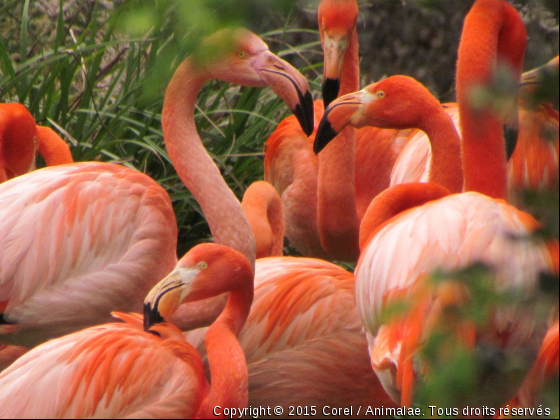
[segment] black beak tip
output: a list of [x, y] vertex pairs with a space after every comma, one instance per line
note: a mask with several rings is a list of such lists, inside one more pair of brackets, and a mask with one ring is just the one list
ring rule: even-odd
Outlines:
[[298, 120], [302, 129], [307, 136], [309, 136], [313, 133], [314, 127], [314, 115], [313, 98], [311, 92], [307, 91], [304, 95], [300, 95], [300, 102], [292, 112]]
[[144, 330], [147, 331], [154, 325], [158, 323], [162, 323], [166, 321], [161, 316], [157, 308], [153, 309], [150, 303], [144, 303]]
[[328, 114], [325, 114], [318, 128], [314, 144], [314, 153], [319, 154], [338, 134], [332, 127], [331, 123], [328, 119]]
[[518, 142], [518, 138], [519, 132], [518, 130], [509, 126], [506, 123], [503, 127], [504, 134], [506, 145], [507, 159], [508, 163], [515, 151]]
[[322, 89], [323, 94], [323, 98], [325, 109], [337, 98], [340, 90], [340, 79], [333, 79], [327, 78], [323, 84]]

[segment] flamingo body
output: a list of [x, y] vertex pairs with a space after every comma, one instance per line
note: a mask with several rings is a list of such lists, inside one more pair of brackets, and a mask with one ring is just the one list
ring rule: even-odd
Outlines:
[[141, 317], [126, 316], [129, 323], [114, 323], [93, 327], [41, 345], [18, 360], [0, 375], [0, 402], [3, 418], [194, 418], [206, 390], [206, 384], [201, 363], [196, 352], [185, 340], [177, 329], [169, 325], [159, 326], [157, 330], [163, 337], [143, 332]]
[[[118, 165], [99, 163], [80, 163], [39, 170], [0, 185], [0, 236], [4, 239], [0, 256], [0, 300], [3, 304], [4, 319], [16, 324], [15, 342], [26, 339], [23, 332], [38, 334], [42, 339], [66, 333], [107, 320], [114, 309], [140, 310], [143, 297], [155, 283], [172, 270], [176, 262], [176, 249], [177, 228], [169, 196], [157, 183], [145, 175]], [[11, 330], [12, 324], [1, 328]]]
[[[403, 212], [380, 227], [363, 252], [356, 271], [356, 287], [357, 305], [367, 334], [373, 366], [387, 391], [399, 402], [400, 394], [395, 368], [399, 368], [400, 353], [404, 338], [404, 327], [400, 323], [383, 325], [380, 319], [383, 311], [395, 299], [411, 296], [418, 281], [438, 269], [450, 271], [467, 267], [475, 261], [480, 261], [493, 269], [496, 275], [495, 290], [499, 292], [514, 290], [521, 291], [525, 297], [537, 294], [539, 273], [557, 270], [553, 251], [543, 244], [530, 240], [530, 235], [538, 224], [530, 216], [504, 203], [478, 193], [466, 193], [450, 196], [426, 205]], [[524, 310], [498, 309], [487, 331], [477, 331], [477, 338], [498, 334], [509, 338], [503, 342], [504, 349], [531, 348], [536, 355], [547, 328], [546, 323], [535, 323], [535, 319]], [[437, 305], [433, 304], [420, 317], [426, 320]]]

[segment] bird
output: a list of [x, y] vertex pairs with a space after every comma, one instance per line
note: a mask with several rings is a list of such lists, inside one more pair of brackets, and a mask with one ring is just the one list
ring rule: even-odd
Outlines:
[[[142, 298], [155, 283], [171, 271], [176, 264], [177, 225], [169, 196], [155, 181], [142, 173], [113, 164], [89, 162], [42, 169], [0, 184], [0, 237], [5, 238], [0, 249], [0, 340], [10, 344], [33, 346], [44, 340], [108, 320], [112, 310], [140, 311]], [[207, 80], [217, 78], [256, 87], [271, 86], [308, 125], [312, 120], [312, 102], [307, 81], [297, 70], [271, 53], [263, 41], [248, 31], [230, 29], [216, 34], [205, 41], [196, 56], [189, 57], [179, 66], [166, 91], [162, 121], [167, 149], [177, 172], [198, 201], [207, 217], [216, 242], [237, 248], [253, 262], [255, 251], [254, 238], [239, 201], [228, 187], [202, 145], [196, 131], [193, 112], [197, 93]], [[201, 50], [214, 51], [218, 51], [212, 62], [199, 66]], [[231, 68], [242, 69], [239, 75], [231, 74]]]
[[[359, 223], [372, 198], [389, 186], [389, 178], [393, 166], [409, 135], [395, 130], [381, 130], [369, 127], [354, 132], [351, 128], [341, 134], [341, 138], [317, 158], [312, 151], [314, 136], [308, 138], [297, 126], [297, 121], [291, 116], [281, 122], [265, 144], [265, 180], [272, 184], [282, 197], [286, 220], [286, 236], [292, 245], [304, 256], [333, 260], [356, 261], [359, 254], [358, 243]], [[359, 87], [359, 64], [357, 31], [358, 5], [356, 0], [321, 0], [318, 11], [319, 31], [324, 52], [323, 101], [315, 101], [315, 130], [324, 111], [323, 103], [327, 105], [339, 95], [356, 91]], [[368, 141], [375, 136], [376, 142]]]
[[27, 173], [35, 168], [35, 156], [38, 151], [45, 160], [47, 166], [52, 166], [74, 162], [68, 146], [51, 128], [36, 125], [34, 118], [22, 104], [16, 103], [2, 103], [0, 107], [0, 183], [4, 182], [17, 176]]
[[[242, 205], [253, 231], [257, 246], [255, 285], [255, 298], [247, 321], [238, 337], [247, 360], [249, 379], [249, 405], [253, 407], [262, 406], [280, 406], [289, 415], [291, 406], [315, 406], [318, 412], [333, 407], [350, 409], [365, 404], [377, 407], [394, 407], [394, 403], [384, 391], [370, 365], [367, 344], [355, 303], [353, 274], [334, 264], [318, 259], [282, 256], [283, 236], [283, 219], [281, 199], [272, 185], [262, 181], [252, 184], [246, 191]], [[218, 308], [202, 307], [193, 321], [191, 313], [178, 312], [169, 320], [185, 330], [200, 326], [199, 313], [218, 315]], [[207, 329], [201, 328], [184, 334], [201, 354], [205, 354], [204, 339]]]
[[[559, 154], [559, 124], [558, 113], [551, 104], [543, 103], [535, 104], [527, 98], [535, 87], [542, 83], [543, 74], [558, 74], [558, 56], [545, 65], [531, 71], [524, 73], [521, 79], [521, 90], [519, 98], [519, 129], [516, 141], [510, 142], [508, 149], [508, 180], [509, 200], [516, 204], [520, 201], [518, 192], [526, 190], [539, 191], [553, 191], [556, 187], [558, 182]], [[428, 139], [422, 131], [415, 131], [407, 142], [394, 165], [391, 175], [390, 186], [411, 182], [424, 182], [428, 180], [430, 171], [431, 151]], [[457, 128], [460, 128], [460, 117], [457, 103], [447, 103], [442, 105], [448, 114], [452, 117]]]
[[[313, 117], [308, 83], [304, 77], [287, 63], [272, 54], [260, 38], [247, 30], [230, 28], [218, 32], [204, 41], [196, 52], [178, 67], [166, 89], [162, 117], [163, 133], [169, 155], [180, 177], [199, 202], [209, 223], [216, 242], [229, 242], [233, 247], [213, 245], [213, 252], [208, 260], [195, 262], [196, 267], [211, 267], [212, 258], [216, 259], [215, 269], [208, 271], [207, 278], [219, 279], [221, 274], [231, 280], [242, 296], [235, 296], [232, 303], [226, 306], [227, 315], [217, 320], [220, 326], [231, 325], [235, 303], [249, 295], [241, 289], [239, 276], [250, 271], [252, 296], [252, 283], [255, 254], [255, 241], [239, 202], [228, 187], [202, 144], [194, 123], [194, 105], [198, 92], [207, 81], [214, 78], [255, 87], [271, 86], [307, 124]], [[84, 341], [82, 335], [91, 330], [95, 336], [103, 327], [94, 328], [52, 341], [31, 351], [17, 361], [0, 376], [0, 398], [12, 398], [13, 381], [22, 377], [27, 361], [38, 359], [38, 364], [44, 366], [54, 363], [64, 363], [64, 356], [42, 353], [42, 348], [63, 346], [69, 340], [73, 355], [77, 350], [74, 346]], [[171, 297], [183, 294], [201, 292], [190, 288], [184, 293], [179, 289], [172, 293], [168, 289], [169, 282], [175, 282], [185, 268], [184, 261], [188, 261], [193, 251], [183, 258], [167, 280], [163, 280], [159, 288], [148, 296], [145, 306], [146, 329], [153, 329], [149, 323], [161, 320], [163, 316], [172, 319], [174, 311], [190, 306], [184, 313], [203, 317], [196, 302], [166, 310], [164, 305]], [[226, 352], [224, 361], [237, 368], [230, 375], [234, 380], [225, 393], [220, 387], [211, 388], [208, 401], [215, 401], [215, 392], [221, 392], [223, 407], [244, 406], [246, 402], [239, 402], [231, 387], [238, 387], [239, 393], [247, 393], [243, 380], [247, 374], [241, 363], [242, 354], [227, 354], [228, 348], [233, 349], [235, 344], [222, 335], [219, 341], [224, 346], [216, 349], [217, 353]], [[95, 411], [105, 405], [90, 395], [74, 396], [71, 403]], [[106, 407], [102, 414], [121, 417], [120, 408], [126, 409], [127, 402], [117, 401], [114, 406]], [[86, 369], [89, 363], [95, 363], [96, 352], [86, 354], [79, 364]], [[163, 377], [155, 377], [155, 382], [133, 382], [149, 384], [144, 390], [158, 390]], [[216, 282], [200, 282], [218, 297], [227, 290], [211, 289]], [[211, 415], [213, 406], [209, 403], [198, 409], [201, 416]], [[27, 415], [28, 408], [24, 402], [13, 410], [19, 416]], [[56, 399], [56, 404], [62, 404], [52, 409], [55, 414], [68, 408], [62, 399]], [[119, 335], [115, 337], [117, 347], [106, 347], [110, 356], [118, 352]], [[212, 350], [208, 347], [212, 334], [212, 327], [207, 336], [206, 342], [212, 367]], [[76, 388], [83, 386], [81, 380], [89, 380], [81, 374], [75, 381]], [[193, 300], [202, 300], [205, 306], [213, 297], [206, 295]], [[194, 353], [183, 346], [181, 352], [191, 359]], [[212, 382], [213, 386], [219, 384], [222, 373], [218, 373]], [[62, 379], [55, 372], [49, 379], [58, 383]], [[197, 411], [181, 412], [178, 416], [193, 416]], [[53, 390], [52, 384], [45, 381], [39, 385]], [[143, 398], [146, 403], [160, 400], [157, 394], [153, 399]], [[215, 55], [208, 57], [203, 51], [214, 51]], [[200, 379], [202, 369], [197, 369], [196, 378]], [[243, 307], [248, 312], [250, 304], [248, 300]], [[232, 357], [239, 359], [239, 366], [232, 362]], [[185, 376], [184, 372], [178, 371], [179, 378]], [[44, 417], [50, 414], [46, 411], [40, 411]], [[225, 306], [218, 304], [220, 313]], [[138, 373], [143, 370], [139, 361]], [[98, 386], [106, 384], [102, 378]], [[108, 360], [106, 353], [101, 359]], [[38, 416], [34, 411], [29, 416]]]
[[[379, 128], [401, 129], [405, 130], [418, 129], [425, 133], [430, 142], [433, 156], [431, 164], [429, 181], [445, 188], [451, 193], [458, 193], [463, 191], [463, 173], [461, 167], [461, 140], [452, 119], [441, 106], [440, 102], [419, 82], [409, 76], [391, 76], [360, 91], [339, 97], [326, 110], [317, 131], [314, 146], [314, 152], [320, 154], [344, 130], [349, 126], [356, 128], [371, 126]], [[407, 97], [406, 102], [401, 99]]]
[[151, 319], [153, 314], [168, 316], [180, 303], [191, 302], [228, 292], [228, 303], [224, 311], [209, 329], [206, 338], [211, 374], [211, 385], [206, 379], [201, 359], [195, 349], [187, 343], [180, 331], [171, 324], [147, 324], [147, 331], [140, 315], [116, 313], [124, 322], [99, 325], [42, 344], [19, 359], [0, 375], [0, 403], [2, 407], [1, 418], [213, 418], [217, 407], [242, 409], [247, 407], [247, 371], [244, 357], [236, 337], [249, 312], [253, 294], [253, 270], [245, 257], [236, 251], [219, 244], [201, 244], [190, 250], [178, 263], [174, 270], [149, 293], [145, 303], [147, 320]]
[[[425, 280], [436, 269], [450, 272], [481, 262], [492, 269], [495, 275], [491, 287], [498, 291], [520, 290], [524, 296], [537, 297], [540, 272], [558, 272], [558, 243], [529, 240], [539, 225], [533, 217], [505, 203], [507, 188], [506, 152], [502, 129], [503, 120], [491, 106], [476, 110], [471, 103], [472, 88], [490, 85], [498, 62], [507, 66], [516, 80], [521, 76], [526, 39], [526, 33], [522, 20], [512, 6], [501, 0], [477, 0], [467, 16], [461, 39], [457, 69], [457, 92], [462, 124], [462, 159], [466, 193], [453, 194], [445, 187], [432, 183], [408, 183], [389, 188], [373, 200], [362, 222], [360, 234], [362, 250], [356, 271], [356, 301], [368, 339], [372, 365], [387, 392], [402, 406], [410, 406], [413, 399], [413, 386], [416, 377], [430, 374], [418, 359], [425, 339], [446, 313], [444, 308], [465, 305], [465, 288], [454, 283], [437, 288]], [[468, 348], [495, 347], [507, 358], [511, 351], [523, 355], [527, 364], [534, 361], [547, 328], [547, 321], [537, 319], [533, 308], [510, 302], [511, 306], [494, 308], [494, 315], [484, 328], [465, 322], [454, 323], [456, 337]], [[478, 388], [479, 401], [491, 406], [507, 403], [521, 384], [513, 380], [505, 382], [501, 389], [490, 392], [482, 385]], [[408, 297], [410, 301], [408, 308], [400, 316], [389, 319], [383, 317], [384, 310]], [[512, 94], [506, 114], [511, 117], [517, 113], [516, 98]], [[317, 133], [316, 142], [322, 144], [322, 133]], [[358, 120], [363, 117], [358, 114], [352, 117]], [[387, 99], [387, 94], [379, 102]]]
[[258, 259], [273, 256], [282, 256], [283, 252], [285, 221], [281, 198], [272, 185], [264, 181], [259, 181], [251, 184], [245, 192], [242, 202], [243, 211], [248, 220], [255, 238], [256, 244], [256, 258]]
[[[366, 343], [355, 305], [352, 274], [332, 264], [318, 260], [275, 257], [256, 260], [256, 252], [248, 248], [255, 245], [254, 235], [237, 199], [229, 204], [227, 198], [233, 196], [221, 178], [218, 171], [198, 170], [203, 161], [201, 143], [196, 143], [201, 152], [195, 151], [194, 146], [174, 148], [167, 146], [172, 162], [188, 158], [193, 159], [184, 165], [177, 165], [179, 174], [200, 203], [215, 238], [221, 238], [222, 244], [238, 248], [247, 258], [250, 264], [256, 266], [255, 299], [248, 321], [239, 334], [239, 340], [248, 361], [249, 381], [249, 404], [254, 407], [266, 401], [268, 405], [281, 405], [287, 409], [297, 401], [315, 402], [319, 405], [330, 405], [335, 400], [348, 407], [352, 401], [390, 403], [388, 396], [383, 392], [369, 365]], [[195, 138], [192, 110], [196, 92], [190, 89], [190, 85], [176, 76], [189, 74], [189, 65], [179, 69], [166, 90], [172, 95], [164, 100], [163, 126], [166, 139], [178, 132], [183, 136], [188, 133], [190, 138]], [[184, 331], [208, 325], [220, 312], [220, 305], [207, 301], [199, 306], [179, 308], [175, 314], [165, 320], [174, 324]], [[230, 75], [239, 64], [226, 61], [219, 66], [221, 73], [213, 69], [211, 75]], [[236, 230], [230, 243], [224, 243], [223, 235], [219, 237], [216, 225], [222, 229]], [[205, 334], [198, 330], [194, 335], [187, 333], [188, 340], [199, 350], [202, 342], [195, 341]], [[199, 198], [197, 191], [215, 190], [215, 195]], [[182, 106], [178, 106], [174, 100], [174, 95], [184, 95]], [[188, 125], [188, 129], [169, 122], [174, 119]], [[264, 327], [269, 332], [268, 341], [261, 340]], [[269, 221], [277, 220], [278, 216], [267, 214]], [[195, 78], [190, 76], [191, 85], [199, 86]], [[312, 318], [317, 324], [313, 329], [308, 325]], [[255, 229], [256, 235], [268, 230], [273, 231], [269, 229]], [[316, 391], [318, 381], [322, 385], [320, 393]], [[280, 206], [269, 209], [280, 211]], [[175, 153], [184, 153], [180, 158]], [[203, 179], [193, 180], [198, 175]], [[229, 33], [226, 39], [233, 38]]]

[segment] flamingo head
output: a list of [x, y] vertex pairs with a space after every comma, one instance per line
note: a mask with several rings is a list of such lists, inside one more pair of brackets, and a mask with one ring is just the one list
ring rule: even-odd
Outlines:
[[277, 95], [284, 100], [290, 109], [296, 116], [304, 132], [309, 135], [313, 132], [314, 122], [313, 100], [307, 80], [301, 73], [288, 63], [271, 52], [265, 42], [256, 35], [246, 29], [234, 28], [227, 28], [216, 33], [205, 40], [195, 55], [195, 62], [202, 66], [202, 70], [212, 79], [218, 79], [237, 84], [250, 87], [263, 87], [270, 86]]
[[360, 91], [340, 97], [327, 108], [319, 125], [314, 145], [314, 150], [317, 154], [347, 126], [358, 128], [366, 126], [400, 129], [417, 128], [422, 129], [429, 121], [425, 118], [441, 105], [439, 101], [420, 83], [414, 79], [406, 76], [393, 76], [380, 82], [372, 84]]
[[144, 325], [146, 332], [152, 325], [168, 320], [181, 304], [195, 302], [221, 295], [228, 292], [237, 291], [250, 294], [252, 301], [254, 273], [247, 259], [240, 253], [222, 245], [214, 244], [202, 244], [191, 249], [178, 263], [175, 269], [152, 289], [146, 298], [144, 304]]
[[344, 58], [351, 36], [355, 29], [359, 12], [358, 5], [356, 0], [322, 0], [319, 6], [318, 15], [321, 41], [324, 53], [323, 96], [326, 108], [337, 97], [340, 89], [340, 80]]

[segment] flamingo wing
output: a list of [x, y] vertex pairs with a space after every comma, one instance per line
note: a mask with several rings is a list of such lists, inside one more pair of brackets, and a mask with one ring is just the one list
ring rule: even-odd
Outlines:
[[3, 239], [0, 249], [0, 301], [4, 307], [4, 318], [19, 325], [22, 329], [37, 327], [50, 330], [48, 335], [61, 334], [110, 319], [110, 311], [140, 309], [143, 297], [153, 285], [172, 270], [176, 262], [176, 248], [177, 229], [174, 215], [168, 195], [158, 184], [143, 174], [117, 165], [96, 163], [67, 165], [39, 170], [0, 185], [0, 235]]
[[366, 341], [355, 304], [353, 275], [340, 267], [320, 260], [305, 258], [278, 257], [257, 260], [255, 282], [255, 298], [247, 323], [238, 337], [246, 355], [249, 372], [249, 396], [251, 405], [268, 404], [281, 405], [287, 409], [293, 404], [306, 405], [348, 407], [360, 403], [391, 404], [389, 397], [384, 393], [370, 366]]
[[206, 389], [200, 359], [198, 368], [189, 361], [197, 356], [194, 349], [186, 343], [179, 331], [169, 326], [164, 327], [171, 332], [165, 339], [143, 332], [140, 321], [131, 324], [119, 323], [107, 324], [95, 327], [45, 343], [22, 357], [0, 375], [0, 404], [4, 418], [193, 418]]
[[[545, 244], [531, 240], [531, 235], [537, 224], [530, 216], [506, 204], [477, 193], [466, 193], [448, 197], [405, 212], [394, 218], [381, 228], [368, 244], [360, 259], [356, 272], [356, 287], [357, 305], [368, 336], [372, 360], [385, 387], [397, 399], [396, 379], [390, 373], [398, 363], [404, 337], [398, 337], [403, 331], [402, 326], [384, 325], [382, 319], [383, 311], [396, 299], [411, 297], [417, 282], [438, 269], [449, 271], [465, 268], [476, 262], [484, 263], [495, 270], [495, 291], [517, 290], [529, 297], [537, 293], [539, 276], [542, 272], [553, 271], [555, 267], [554, 256]], [[509, 306], [496, 311], [492, 323], [495, 333], [508, 337], [506, 345], [510, 348], [532, 344], [536, 353], [538, 346], [546, 331], [546, 325], [537, 325], [533, 316], [524, 311], [517, 311]], [[420, 324], [430, 313], [418, 317]]]

